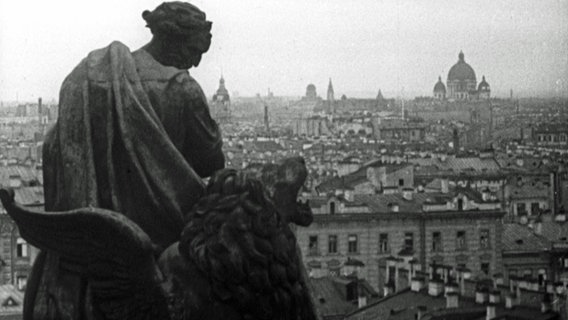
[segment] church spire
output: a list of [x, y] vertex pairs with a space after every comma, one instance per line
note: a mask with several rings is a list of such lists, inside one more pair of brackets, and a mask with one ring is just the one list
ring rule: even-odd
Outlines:
[[330, 101], [334, 101], [334, 91], [331, 78], [329, 78], [329, 81], [327, 93], [327, 100]]
[[464, 59], [464, 55], [463, 51], [460, 50], [460, 52], [458, 56], [460, 62], [461, 61], [465, 61]]

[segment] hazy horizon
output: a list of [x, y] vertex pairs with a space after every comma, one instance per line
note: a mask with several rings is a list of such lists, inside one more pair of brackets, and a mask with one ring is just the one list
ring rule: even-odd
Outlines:
[[[269, 87], [276, 96], [302, 96], [308, 84], [315, 83], [319, 95], [325, 98], [329, 78], [333, 81], [336, 99], [343, 94], [352, 97], [368, 94], [375, 97], [379, 89], [388, 97], [431, 96], [433, 87], [440, 75], [446, 83], [447, 71], [457, 62], [459, 50], [463, 50], [466, 60], [474, 69], [479, 83], [484, 74], [491, 87], [493, 96], [508, 97], [512, 88], [516, 96], [568, 96], [568, 0], [529, 1], [525, 0], [494, 1], [484, 0], [467, 3], [449, 1], [388, 1], [365, 0], [352, 1], [326, 0], [244, 0], [237, 3], [229, 0], [189, 1], [199, 6], [213, 23], [213, 44], [198, 68], [189, 71], [202, 87], [209, 98], [218, 87], [219, 78], [223, 73], [229, 93], [237, 92], [242, 96], [265, 95]], [[22, 2], [0, 0], [0, 100], [33, 101], [40, 97], [47, 101], [58, 98], [60, 84], [66, 75], [91, 51], [118, 39], [134, 51], [150, 40], [151, 35], [141, 18], [141, 11], [154, 8], [163, 1], [136, 0], [87, 2], [70, 1]]]

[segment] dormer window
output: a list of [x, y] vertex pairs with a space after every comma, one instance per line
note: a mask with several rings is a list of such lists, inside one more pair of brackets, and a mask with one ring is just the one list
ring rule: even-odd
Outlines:
[[336, 205], [335, 201], [331, 201], [329, 204], [329, 211], [331, 215], [334, 215], [336, 212]]
[[19, 237], [16, 242], [16, 254], [18, 258], [24, 258], [28, 257], [28, 245], [26, 241], [23, 238]]

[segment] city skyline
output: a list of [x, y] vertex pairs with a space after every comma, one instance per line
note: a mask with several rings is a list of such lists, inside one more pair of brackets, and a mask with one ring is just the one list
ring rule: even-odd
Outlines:
[[[228, 92], [238, 92], [242, 96], [265, 94], [268, 88], [278, 96], [302, 96], [308, 83], [316, 84], [319, 96], [325, 97], [328, 80], [332, 78], [336, 96], [375, 96], [379, 89], [387, 96], [402, 96], [409, 99], [415, 96], [430, 96], [439, 76], [446, 82], [448, 70], [457, 62], [459, 52], [464, 51], [466, 61], [475, 69], [478, 83], [484, 74], [492, 88], [492, 96], [508, 97], [511, 88], [516, 96], [568, 96], [568, 1], [509, 1], [501, 2], [481, 1], [456, 5], [449, 1], [428, 2], [404, 1], [360, 1], [348, 4], [337, 1], [270, 1], [248, 0], [238, 4], [227, 1], [201, 1], [191, 1], [203, 9], [213, 24], [213, 44], [199, 67], [190, 72], [202, 86], [206, 95], [211, 98], [217, 88], [221, 73], [226, 78]], [[62, 79], [91, 51], [118, 39], [134, 50], [147, 42], [151, 35], [140, 16], [142, 10], [155, 8], [161, 1], [128, 1], [77, 4], [68, 0], [34, 4], [33, 10], [28, 10], [24, 3], [0, 1], [0, 71], [0, 100], [34, 101], [41, 96], [46, 101], [57, 98]]]

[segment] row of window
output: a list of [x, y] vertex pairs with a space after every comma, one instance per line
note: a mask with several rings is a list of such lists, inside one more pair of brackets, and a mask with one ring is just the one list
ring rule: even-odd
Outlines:
[[[432, 241], [431, 252], [439, 252], [443, 251], [442, 233], [438, 231], [432, 232]], [[467, 250], [467, 234], [465, 230], [458, 230], [456, 233], [456, 250]], [[481, 229], [479, 233], [479, 245], [480, 249], [490, 249], [490, 233], [488, 229]], [[389, 233], [379, 233], [379, 253], [390, 253]], [[403, 250], [408, 251], [414, 251], [415, 247], [414, 240], [414, 232], [404, 232]], [[310, 235], [308, 243], [308, 255], [319, 255], [319, 244], [317, 235]], [[338, 253], [338, 235], [328, 235], [328, 253], [333, 254]], [[348, 235], [348, 253], [358, 253], [358, 236], [353, 234]]]
[[[522, 202], [516, 204], [517, 211], [517, 215], [528, 215], [526, 203]], [[531, 211], [530, 213], [534, 215], [535, 214], [539, 212], [540, 208], [540, 204], [537, 202], [532, 202], [531, 205]]]
[[539, 134], [538, 137], [538, 141], [542, 142], [546, 141], [551, 142], [565, 142], [568, 140], [566, 134], [555, 135], [551, 134], [545, 135], [547, 134]]

